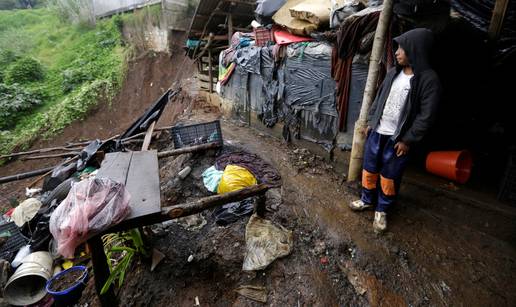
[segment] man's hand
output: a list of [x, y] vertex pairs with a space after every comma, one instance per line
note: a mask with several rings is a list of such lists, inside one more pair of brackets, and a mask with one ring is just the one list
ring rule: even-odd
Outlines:
[[371, 130], [372, 128], [369, 126], [367, 126], [364, 130], [364, 135], [367, 136]]
[[396, 151], [396, 155], [399, 157], [408, 153], [409, 149], [409, 146], [403, 142], [400, 141], [395, 144], [394, 148]]

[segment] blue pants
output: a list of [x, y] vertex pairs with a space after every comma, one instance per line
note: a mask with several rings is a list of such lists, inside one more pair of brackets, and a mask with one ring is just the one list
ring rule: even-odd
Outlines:
[[[361, 199], [364, 203], [376, 205], [376, 211], [385, 212], [394, 202], [398, 193], [402, 175], [408, 160], [407, 154], [398, 157], [394, 148], [395, 143], [390, 136], [380, 134], [375, 131], [371, 131], [368, 136], [365, 144], [363, 165], [362, 182], [362, 192]], [[380, 188], [377, 187], [379, 182]]]

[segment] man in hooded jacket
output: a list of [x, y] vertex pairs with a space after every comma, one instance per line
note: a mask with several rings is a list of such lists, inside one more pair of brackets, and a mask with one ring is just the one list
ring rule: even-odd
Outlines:
[[380, 88], [368, 114], [367, 138], [364, 151], [361, 199], [349, 203], [352, 210], [359, 211], [375, 207], [375, 215], [373, 226], [375, 232], [383, 232], [387, 229], [386, 211], [394, 202], [398, 193], [402, 175], [408, 159], [409, 150], [424, 138], [433, 123], [441, 93], [441, 85], [437, 75], [429, 66], [429, 55], [433, 42], [433, 34], [429, 29], [418, 28], [409, 31], [395, 38], [394, 42], [398, 45], [396, 56], [397, 65], [389, 70]]

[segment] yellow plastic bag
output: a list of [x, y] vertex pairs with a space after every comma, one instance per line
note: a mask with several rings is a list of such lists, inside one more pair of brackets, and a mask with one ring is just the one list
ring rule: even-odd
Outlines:
[[256, 185], [257, 181], [253, 174], [246, 169], [242, 167], [234, 165], [227, 165], [222, 175], [217, 191], [218, 194], [222, 194], [234, 191], [240, 190], [249, 186]]

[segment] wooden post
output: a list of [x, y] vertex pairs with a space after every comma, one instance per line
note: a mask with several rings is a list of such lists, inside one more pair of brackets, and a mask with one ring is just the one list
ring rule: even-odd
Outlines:
[[212, 63], [212, 56], [211, 49], [212, 48], [208, 49], [209, 73], [209, 92], [212, 93], [213, 93], [213, 75], [212, 68], [213, 70]]
[[491, 40], [496, 40], [499, 38], [501, 31], [503, 27], [503, 23], [505, 18], [505, 15], [509, 1], [507, 0], [496, 0], [493, 11], [488, 31], [488, 35]]
[[95, 283], [95, 288], [100, 301], [101, 306], [106, 307], [113, 307], [118, 306], [112, 284], [108, 290], [104, 295], [100, 295], [102, 289], [110, 274], [109, 268], [106, 256], [104, 252], [103, 244], [100, 235], [98, 235], [93, 237], [87, 241], [89, 249], [91, 252], [91, 258], [93, 266]]
[[367, 115], [376, 94], [376, 87], [378, 79], [380, 62], [382, 56], [384, 52], [386, 35], [388, 30], [392, 13], [393, 0], [385, 0], [383, 3], [384, 6], [381, 12], [375, 34], [369, 66], [367, 80], [359, 117], [355, 124], [354, 131], [352, 148], [348, 173], [347, 182], [354, 181], [359, 179], [361, 173], [365, 140], [365, 131], [367, 127]]
[[232, 15], [230, 14], [227, 15], [228, 21], [228, 45], [231, 46], [231, 42], [233, 34], [233, 22]]

